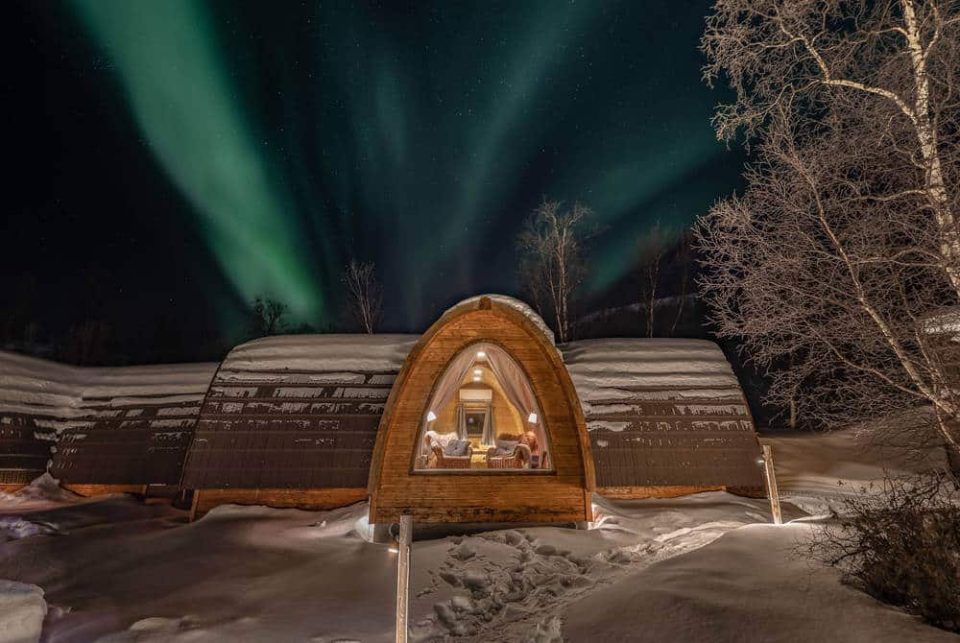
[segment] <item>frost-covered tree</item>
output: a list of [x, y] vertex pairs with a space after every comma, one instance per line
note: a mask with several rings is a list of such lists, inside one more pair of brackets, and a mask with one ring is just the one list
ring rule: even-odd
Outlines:
[[571, 339], [574, 299], [586, 273], [586, 257], [585, 244], [592, 233], [591, 228], [593, 211], [578, 202], [567, 208], [559, 201], [544, 200], [531, 214], [517, 242], [520, 259], [520, 277], [523, 288], [529, 293], [541, 315], [552, 320], [559, 342], [565, 342]]
[[[960, 292], [960, 235], [957, 224], [960, 152], [960, 4], [956, 0], [718, 0], [701, 44], [709, 62], [703, 71], [709, 84], [725, 78], [737, 95], [735, 102], [721, 106], [713, 120], [720, 138], [730, 141], [742, 132], [748, 140], [763, 139], [772, 129], [787, 130], [799, 142], [822, 135], [827, 127], [844, 136], [852, 149], [862, 146], [886, 146], [890, 153], [876, 159], [870, 169], [872, 182], [861, 195], [865, 200], [895, 202], [935, 221], [939, 232], [938, 249], [954, 290]], [[828, 113], [834, 117], [825, 121], [821, 117]]]
[[376, 276], [376, 268], [374, 262], [358, 262], [353, 259], [345, 269], [342, 280], [347, 289], [348, 305], [349, 311], [355, 322], [368, 334], [373, 333], [382, 316], [382, 288]]
[[940, 437], [960, 464], [956, 424], [960, 403], [943, 345], [934, 345], [926, 319], [940, 309], [957, 304], [960, 287], [960, 233], [956, 220], [960, 174], [960, 8], [956, 1], [904, 0], [718, 0], [701, 45], [709, 60], [704, 72], [708, 82], [727, 80], [737, 96], [732, 104], [720, 106], [714, 121], [720, 138], [732, 141], [740, 133], [755, 153], [744, 194], [718, 203], [699, 224], [698, 237], [706, 270], [700, 281], [721, 336], [738, 337], [753, 358], [765, 367], [790, 366], [773, 372], [772, 401], [785, 404], [795, 397], [805, 417], [831, 422], [890, 417], [911, 405], [934, 408]]

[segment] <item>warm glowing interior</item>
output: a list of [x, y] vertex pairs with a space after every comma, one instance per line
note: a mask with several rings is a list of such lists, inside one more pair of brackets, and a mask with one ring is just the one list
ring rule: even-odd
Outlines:
[[453, 359], [436, 385], [423, 419], [417, 447], [415, 469], [421, 471], [493, 471], [502, 470], [545, 471], [551, 468], [547, 436], [532, 388], [523, 370], [509, 354], [497, 345], [482, 343], [470, 346]]

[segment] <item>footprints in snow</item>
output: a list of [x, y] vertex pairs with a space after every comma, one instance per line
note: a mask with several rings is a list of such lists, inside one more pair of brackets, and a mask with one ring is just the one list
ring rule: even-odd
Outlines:
[[[463, 593], [434, 605], [435, 619], [448, 636], [475, 636], [483, 632], [486, 638], [495, 632], [499, 640], [559, 640], [560, 620], [556, 613], [557, 607], [597, 584], [600, 578], [609, 577], [611, 571], [632, 563], [640, 555], [618, 550], [604, 552], [585, 558], [550, 544], [539, 542], [536, 536], [521, 530], [507, 530], [465, 537], [453, 537], [446, 558], [437, 573], [439, 581]], [[420, 625], [432, 630], [427, 622]]]

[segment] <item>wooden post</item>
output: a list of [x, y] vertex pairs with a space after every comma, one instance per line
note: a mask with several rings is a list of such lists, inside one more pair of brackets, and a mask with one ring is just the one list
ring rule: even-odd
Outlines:
[[400, 528], [398, 540], [398, 565], [397, 588], [396, 619], [396, 643], [406, 643], [408, 638], [408, 609], [409, 575], [410, 553], [412, 537], [413, 519], [411, 515], [400, 515]]
[[778, 489], [772, 453], [772, 448], [768, 445], [763, 445], [762, 448], [765, 479], [774, 523], [778, 525], [782, 524], [782, 516]]

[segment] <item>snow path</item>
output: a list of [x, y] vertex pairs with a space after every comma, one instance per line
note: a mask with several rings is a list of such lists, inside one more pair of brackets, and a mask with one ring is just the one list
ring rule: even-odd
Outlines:
[[[0, 576], [43, 587], [50, 610], [44, 629], [48, 641], [181, 641], [337, 640], [385, 641], [393, 639], [393, 609], [396, 557], [388, 547], [366, 543], [354, 531], [354, 523], [367, 512], [365, 503], [327, 513], [230, 506], [218, 508], [196, 523], [187, 524], [182, 513], [163, 506], [144, 506], [130, 497], [116, 496], [97, 502], [65, 505], [59, 509], [25, 512], [17, 519], [45, 528], [0, 545]], [[654, 561], [704, 545], [731, 528], [767, 519], [763, 502], [715, 492], [678, 500], [614, 502], [601, 501], [599, 527], [589, 531], [544, 527], [504, 530], [414, 542], [411, 613], [414, 641], [460, 636], [475, 640], [527, 641], [539, 631], [543, 640], [556, 640], [565, 606]]]
[[[596, 528], [585, 531], [547, 527], [516, 528], [414, 542], [412, 559], [411, 616], [413, 640], [517, 641], [684, 640], [730, 641], [873, 640], [957, 640], [842, 584], [834, 571], [793, 553], [812, 528], [794, 502], [819, 512], [862, 484], [879, 479], [884, 465], [848, 434], [763, 438], [774, 446], [788, 526], [770, 528], [768, 502], [715, 492], [673, 499], [630, 501], [595, 500]], [[12, 579], [9, 598], [23, 624], [35, 623], [44, 609], [44, 641], [392, 641], [396, 556], [389, 547], [363, 542], [354, 527], [367, 510], [366, 503], [326, 512], [223, 506], [191, 525], [182, 512], [120, 495], [85, 501], [62, 493], [46, 479], [19, 493], [0, 496], [0, 578]]]
[[[480, 641], [558, 640], [561, 617], [567, 606], [609, 584], [654, 563], [703, 546], [732, 529], [767, 519], [764, 501], [745, 499], [723, 493], [708, 493], [681, 499], [617, 502], [597, 498], [597, 529], [586, 531], [541, 527], [488, 532], [474, 536], [445, 538], [445, 550], [436, 552], [443, 560], [435, 569], [427, 568], [416, 579], [414, 586], [420, 588], [413, 602], [412, 640], [432, 640], [448, 636]], [[438, 543], [415, 543], [415, 562], [420, 548], [438, 549]], [[418, 620], [415, 615], [428, 614]]]

